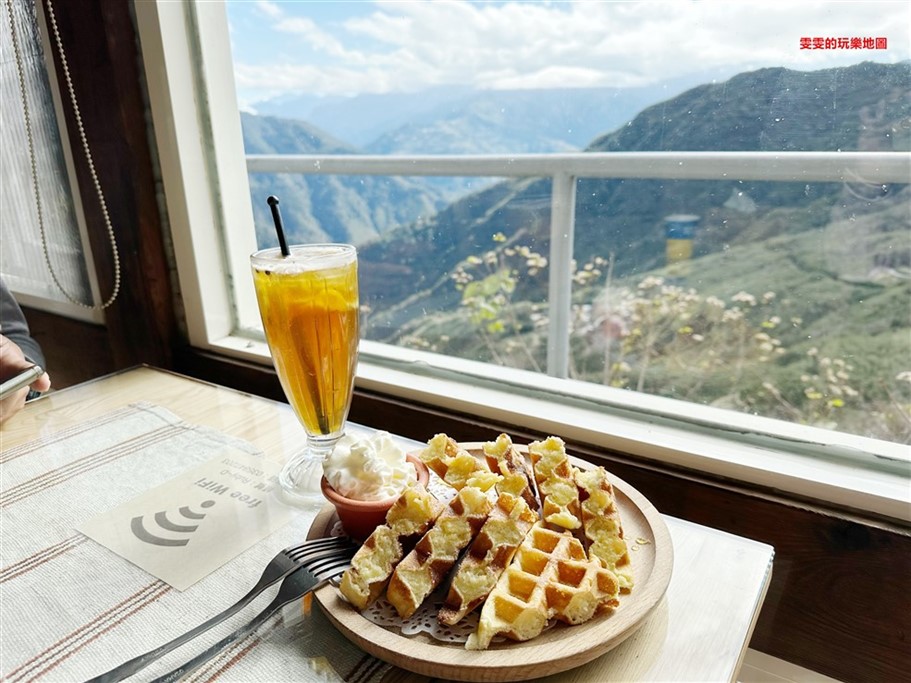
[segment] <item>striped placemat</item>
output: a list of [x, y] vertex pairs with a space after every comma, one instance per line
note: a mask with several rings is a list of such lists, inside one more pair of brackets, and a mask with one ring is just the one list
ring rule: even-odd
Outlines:
[[[173, 638], [233, 603], [255, 583], [266, 564], [281, 549], [305, 538], [315, 513], [304, 511], [287, 524], [182, 593], [74, 530], [82, 523], [214, 457], [232, 453], [257, 454], [253, 445], [207, 427], [188, 424], [163, 407], [141, 402], [122, 407], [103, 416], [0, 452], [0, 680], [10, 683], [38, 681], [83, 681]], [[358, 683], [378, 682], [390, 668], [347, 641], [317, 609], [309, 610], [306, 603], [293, 605], [264, 625], [260, 630], [184, 679], [190, 681], [352, 681]], [[143, 681], [164, 674], [245, 623], [272, 599], [274, 587], [236, 616], [162, 659], [134, 678]]]

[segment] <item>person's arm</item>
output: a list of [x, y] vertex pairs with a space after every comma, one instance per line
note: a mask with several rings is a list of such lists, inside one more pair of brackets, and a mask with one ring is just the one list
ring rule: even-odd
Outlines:
[[[0, 333], [15, 343], [19, 348], [24, 356], [34, 364], [46, 367], [44, 354], [38, 342], [32, 337], [25, 317], [18, 303], [15, 299], [4, 281], [0, 278]], [[1, 379], [8, 379], [5, 373]]]
[[[5, 381], [36, 364], [45, 367], [45, 358], [40, 346], [30, 333], [24, 314], [4, 282], [0, 279], [0, 381]], [[5, 422], [22, 409], [30, 391], [44, 392], [50, 389], [51, 384], [49, 376], [46, 372], [35, 381], [0, 400], [0, 424]]]

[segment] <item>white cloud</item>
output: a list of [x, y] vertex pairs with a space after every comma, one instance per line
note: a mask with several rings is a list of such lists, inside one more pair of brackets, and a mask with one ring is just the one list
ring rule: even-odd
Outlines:
[[274, 18], [281, 17], [283, 13], [278, 3], [268, 0], [258, 0], [255, 4], [258, 12], [267, 17]]
[[[691, 73], [721, 69], [731, 73], [770, 65], [813, 70], [870, 59], [892, 62], [910, 58], [911, 3], [901, 1], [747, 0], [640, 0], [636, 2], [468, 2], [464, 0], [436, 0], [429, 2], [384, 0], [361, 4], [362, 14], [342, 20], [319, 22], [306, 14], [308, 3], [258, 3], [274, 19], [273, 30], [305, 45], [312, 53], [295, 57], [294, 44], [282, 44], [273, 62], [246, 62], [242, 45], [237, 51], [239, 89], [256, 87], [260, 92], [293, 89], [322, 94], [419, 89], [430, 85], [463, 84], [486, 88], [613, 86], [641, 85]], [[888, 37], [889, 51], [800, 50], [799, 40], [803, 37]]]
[[293, 34], [304, 41], [315, 50], [319, 51], [326, 55], [343, 59], [349, 60], [356, 56], [358, 52], [346, 50], [342, 42], [329, 33], [320, 29], [312, 19], [304, 17], [296, 17], [294, 18], [284, 18], [274, 25], [277, 31]]

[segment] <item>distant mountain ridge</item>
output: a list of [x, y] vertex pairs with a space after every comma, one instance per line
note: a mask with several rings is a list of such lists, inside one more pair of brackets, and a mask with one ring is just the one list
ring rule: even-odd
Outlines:
[[626, 122], [645, 107], [671, 94], [677, 94], [684, 87], [673, 82], [645, 88], [576, 88], [477, 92], [437, 106], [382, 135], [365, 146], [367, 152], [383, 154], [452, 154], [534, 153], [581, 151], [596, 137]]
[[[293, 140], [298, 134], [311, 141], [309, 152], [366, 153], [379, 155], [537, 153], [582, 151], [594, 138], [628, 121], [646, 106], [676, 94], [701, 81], [704, 76], [690, 75], [648, 86], [628, 88], [575, 88], [528, 90], [474, 90], [464, 87], [431, 89], [418, 93], [365, 94], [350, 98], [333, 97], [322, 100], [312, 96], [286, 96], [253, 104], [256, 114], [243, 114], [245, 127], [260, 119], [271, 122], [256, 127], [269, 129], [269, 135], [245, 130], [245, 142], [248, 153], [305, 151]], [[497, 182], [494, 178], [422, 178], [415, 181], [429, 190], [431, 204], [440, 199], [450, 201]], [[290, 200], [298, 194], [307, 196], [306, 179], [283, 179]], [[320, 232], [314, 221], [301, 214], [301, 236], [313, 229]], [[423, 209], [409, 214], [406, 206], [396, 213], [406, 223], [424, 214]], [[382, 234], [389, 225], [375, 225], [373, 230], [358, 229], [356, 236]], [[366, 204], [374, 204], [369, 192], [365, 196]], [[289, 121], [283, 131], [277, 120]]]
[[[331, 175], [268, 174], [249, 174], [250, 189], [258, 244], [261, 248], [277, 244], [271, 213], [265, 199], [271, 194], [280, 197], [282, 214], [286, 235], [290, 242], [347, 242], [359, 244], [397, 226], [410, 223], [420, 216], [430, 216], [445, 204], [439, 191], [418, 179]], [[241, 118], [245, 149], [247, 154], [352, 154], [359, 151], [307, 122], [243, 113]]]
[[[646, 88], [579, 88], [508, 91], [483, 91], [438, 105], [369, 143], [364, 150], [369, 153], [394, 155], [417, 154], [454, 154], [469, 155], [579, 152], [594, 138], [626, 122], [644, 107], [677, 90], [676, 82]], [[495, 179], [447, 179], [428, 179], [429, 184], [440, 189], [451, 199], [494, 183]]]
[[[504, 151], [555, 152], [563, 148], [582, 149], [595, 137], [625, 122], [646, 106], [669, 98], [693, 86], [719, 78], [721, 74], [705, 72], [670, 79], [646, 86], [621, 88], [611, 87], [531, 89], [521, 90], [478, 90], [463, 86], [440, 86], [412, 93], [363, 94], [352, 97], [320, 97], [309, 95], [287, 95], [252, 103], [252, 112], [258, 115], [305, 121], [363, 150], [378, 153], [465, 153], [466, 145], [472, 145], [471, 128], [463, 129], [464, 136], [453, 144], [452, 132], [459, 128], [459, 121], [476, 117], [500, 128], [499, 138], [483, 135], [471, 151], [477, 153]], [[406, 131], [424, 131], [419, 137], [432, 147], [418, 148]], [[519, 144], [516, 148], [504, 148], [501, 139]], [[429, 134], [433, 128], [442, 137], [436, 140]], [[493, 150], [479, 145], [483, 143], [496, 145]], [[522, 130], [510, 132], [510, 125]]]

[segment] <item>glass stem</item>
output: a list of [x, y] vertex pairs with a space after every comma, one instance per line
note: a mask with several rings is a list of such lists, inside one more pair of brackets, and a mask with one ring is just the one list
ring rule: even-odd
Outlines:
[[320, 481], [323, 475], [323, 463], [325, 459], [331, 452], [344, 432], [340, 432], [332, 435], [309, 436], [307, 448], [293, 457], [284, 467], [279, 476], [280, 483], [285, 494], [293, 501], [307, 501], [321, 496]]

